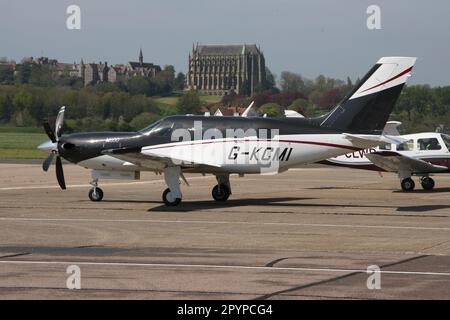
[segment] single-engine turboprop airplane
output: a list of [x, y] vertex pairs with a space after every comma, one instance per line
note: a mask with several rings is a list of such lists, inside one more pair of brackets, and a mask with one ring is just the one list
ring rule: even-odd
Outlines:
[[436, 184], [430, 175], [441, 173], [450, 173], [450, 136], [445, 134], [433, 132], [429, 132], [405, 135], [400, 135], [395, 128], [401, 124], [400, 122], [388, 122], [385, 129], [391, 135], [396, 136], [403, 141], [399, 144], [383, 144], [378, 147], [362, 150], [321, 161], [319, 163], [330, 165], [341, 166], [359, 169], [372, 170], [382, 172], [396, 172], [401, 182], [401, 187], [403, 191], [412, 191], [415, 187], [415, 181], [411, 178], [413, 175], [420, 176], [421, 187], [425, 190], [432, 190]]
[[346, 153], [376, 146], [383, 143], [396, 143], [395, 137], [380, 134], [415, 63], [416, 58], [406, 57], [384, 57], [379, 60], [345, 98], [330, 112], [322, 117], [310, 119], [302, 118], [235, 117], [213, 116], [172, 116], [164, 118], [137, 132], [97, 132], [62, 135], [64, 107], [60, 109], [53, 132], [48, 123], [44, 123], [44, 128], [50, 140], [42, 144], [37, 148], [51, 152], [42, 165], [45, 172], [56, 155], [56, 176], [61, 189], [66, 188], [61, 157], [68, 161], [92, 170], [92, 188], [89, 192], [89, 198], [93, 201], [101, 201], [104, 193], [98, 186], [98, 179], [139, 179], [140, 171], [151, 171], [163, 173], [167, 187], [162, 196], [164, 203], [169, 206], [178, 205], [181, 201], [180, 178], [187, 183], [183, 173], [190, 172], [216, 175], [217, 183], [212, 190], [212, 196], [217, 201], [226, 201], [231, 193], [229, 174], [278, 173], [300, 164], [311, 163]]

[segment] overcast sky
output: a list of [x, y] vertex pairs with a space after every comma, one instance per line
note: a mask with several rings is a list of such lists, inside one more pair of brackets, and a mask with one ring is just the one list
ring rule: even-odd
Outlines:
[[[63, 62], [79, 61], [83, 57], [85, 62], [107, 61], [114, 64], [137, 60], [139, 48], [143, 48], [144, 60], [162, 65], [173, 64], [177, 71], [186, 72], [188, 55], [194, 41], [205, 44], [238, 43], [255, 43], [261, 46], [265, 56], [267, 66], [279, 76], [281, 71], [286, 70], [299, 73], [308, 78], [313, 78], [320, 74], [343, 79], [350, 76], [353, 80], [364, 75], [379, 57], [390, 55], [417, 56], [418, 60], [410, 83], [428, 83], [432, 85], [450, 85], [450, 0], [370, 0], [193, 0], [43, 0], [35, 1], [13, 0], [0, 0], [0, 57], [4, 56], [18, 60], [26, 56], [47, 56]], [[67, 30], [66, 25], [66, 9], [71, 3], [81, 7], [81, 30]], [[366, 10], [371, 3], [381, 7], [381, 30], [369, 30], [366, 26], [367, 15]]]

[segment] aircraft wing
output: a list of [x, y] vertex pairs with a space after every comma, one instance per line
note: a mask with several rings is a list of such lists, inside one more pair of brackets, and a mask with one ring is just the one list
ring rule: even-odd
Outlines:
[[389, 151], [381, 151], [373, 153], [367, 154], [365, 155], [372, 163], [381, 168], [387, 171], [398, 172], [403, 170], [408, 171], [415, 173], [435, 173], [445, 171], [449, 168], [442, 166], [434, 165], [428, 162], [419, 159], [415, 159], [395, 152]]
[[147, 168], [153, 170], [163, 170], [165, 167], [173, 165], [180, 165], [184, 167], [197, 167], [201, 166], [206, 167], [220, 167], [210, 163], [196, 162], [188, 159], [178, 158], [169, 157], [151, 153], [147, 151], [143, 153], [141, 148], [128, 148], [114, 149], [106, 150], [101, 153], [111, 156], [118, 159], [132, 163], [138, 166]]

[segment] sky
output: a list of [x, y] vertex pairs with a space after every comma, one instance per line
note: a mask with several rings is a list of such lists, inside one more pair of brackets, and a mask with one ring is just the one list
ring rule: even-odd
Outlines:
[[[291, 71], [312, 79], [321, 74], [341, 79], [362, 77], [381, 56], [414, 56], [419, 58], [409, 83], [437, 86], [450, 85], [450, 1], [446, 0], [291, 0], [113, 0], [42, 0], [36, 1], [14, 0], [0, 0], [0, 57], [7, 57], [19, 61], [24, 57], [48, 56], [62, 62], [79, 62], [82, 57], [85, 62], [125, 63], [138, 60], [139, 47], [143, 47], [144, 61], [162, 65], [173, 64], [177, 71], [186, 72], [189, 53], [194, 43], [211, 44], [229, 44], [256, 43], [262, 48], [269, 69], [279, 76], [282, 71]], [[74, 4], [81, 8], [81, 30], [70, 30], [66, 28], [67, 7]], [[370, 15], [366, 12], [369, 5], [378, 5], [381, 11], [381, 29], [369, 30], [366, 22]]]

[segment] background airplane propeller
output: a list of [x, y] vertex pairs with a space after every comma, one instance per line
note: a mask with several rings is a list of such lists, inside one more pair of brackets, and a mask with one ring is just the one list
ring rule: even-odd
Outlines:
[[64, 175], [61, 158], [59, 154], [59, 138], [61, 137], [64, 118], [65, 107], [63, 105], [60, 109], [55, 122], [55, 131], [53, 132], [48, 122], [44, 122], [43, 126], [45, 131], [51, 142], [52, 143], [48, 142], [41, 145], [44, 149], [48, 149], [52, 151], [44, 161], [42, 167], [44, 171], [48, 171], [54, 157], [56, 156], [56, 160], [55, 164], [57, 180], [62, 190], [66, 189]]

